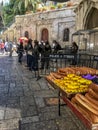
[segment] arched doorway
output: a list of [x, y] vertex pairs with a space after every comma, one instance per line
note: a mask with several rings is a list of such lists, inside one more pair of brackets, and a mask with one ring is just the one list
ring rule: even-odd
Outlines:
[[88, 14], [87, 18], [86, 19], [85, 25], [85, 29], [90, 29], [98, 27], [98, 9], [97, 9], [93, 7]]
[[41, 40], [43, 41], [47, 41], [49, 36], [48, 33], [48, 29], [44, 28], [41, 33]]

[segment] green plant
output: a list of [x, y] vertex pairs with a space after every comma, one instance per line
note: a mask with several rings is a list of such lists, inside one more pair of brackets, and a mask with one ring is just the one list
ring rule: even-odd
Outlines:
[[36, 10], [37, 12], [41, 12], [43, 10], [41, 8], [37, 8]]
[[59, 3], [60, 4], [57, 4], [58, 9], [59, 8], [62, 8], [63, 6], [63, 5]]
[[54, 10], [56, 7], [53, 5], [51, 5], [50, 8], [52, 10]]
[[47, 7], [44, 6], [42, 9], [42, 11], [47, 11]]

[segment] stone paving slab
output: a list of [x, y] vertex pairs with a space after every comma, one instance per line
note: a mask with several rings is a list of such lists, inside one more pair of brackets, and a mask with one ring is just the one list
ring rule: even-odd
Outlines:
[[[62, 106], [61, 109], [61, 116], [58, 116], [58, 105], [56, 104], [52, 104], [48, 105], [45, 99], [51, 98], [55, 97], [56, 98], [58, 94], [56, 90], [55, 90], [50, 86], [48, 84], [44, 77], [39, 80], [37, 82], [35, 76], [34, 72], [29, 71], [25, 66], [24, 68], [24, 64], [20, 65], [17, 61], [17, 57], [0, 56], [0, 60], [0, 130], [19, 130], [19, 129], [21, 125], [21, 130], [86, 130], [86, 128], [71, 111], [67, 106]], [[21, 123], [19, 126], [19, 119]]]

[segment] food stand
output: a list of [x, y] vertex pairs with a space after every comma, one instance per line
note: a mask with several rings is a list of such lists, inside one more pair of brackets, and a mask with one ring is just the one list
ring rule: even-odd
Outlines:
[[[73, 98], [74, 97], [78, 94], [76, 93], [80, 93], [78, 92], [75, 92], [71, 93], [73, 92], [68, 92], [61, 87], [60, 88], [59, 84], [55, 84], [57, 83], [53, 81], [57, 78], [56, 76], [57, 76], [56, 74], [58, 74], [58, 77], [59, 79], [60, 77], [60, 76], [57, 71], [57, 73], [56, 73], [51, 73], [48, 77], [47, 75], [46, 78], [49, 84], [53, 87], [58, 90], [58, 113], [60, 116], [60, 99], [64, 99], [63, 100], [68, 106], [76, 115], [85, 125], [89, 130], [98, 130], [98, 121], [97, 123], [93, 123], [87, 116], [86, 118], [86, 115], [81, 112], [79, 108], [78, 110], [78, 106], [77, 108], [76, 105], [71, 101]], [[98, 70], [92, 69], [93, 68], [88, 68], [88, 69], [86, 68], [84, 67], [83, 69], [81, 68], [83, 67], [81, 67], [79, 71], [79, 69], [78, 67], [78, 71], [76, 68], [70, 68], [74, 70], [76, 69], [77, 70], [76, 72], [74, 71], [73, 70], [74, 74], [72, 75], [77, 74], [79, 75], [80, 80], [81, 79], [83, 78], [80, 78], [80, 75], [84, 73], [86, 74], [87, 72], [87, 74], [89, 73], [98, 75], [96, 74], [98, 74]], [[65, 76], [66, 74], [70, 75], [71, 74], [69, 73], [73, 71], [67, 72], [66, 69], [66, 68], [64, 68], [65, 72]], [[85, 69], [84, 68], [87, 69], [87, 70], [86, 72], [84, 71], [83, 73], [83, 71], [80, 72], [80, 70], [81, 70]], [[84, 95], [85, 92], [88, 92], [86, 91], [82, 92], [81, 90], [80, 94], [81, 93]], [[63, 79], [63, 77], [61, 74], [61, 79]], [[84, 81], [80, 82], [83, 83], [84, 83]], [[69, 67], [68, 69], [70, 70]], [[66, 83], [65, 81], [64, 83]], [[66, 77], [65, 78], [66, 80]]]

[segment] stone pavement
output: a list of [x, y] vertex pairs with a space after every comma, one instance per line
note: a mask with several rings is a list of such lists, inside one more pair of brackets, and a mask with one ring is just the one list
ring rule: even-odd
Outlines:
[[67, 106], [62, 106], [61, 109], [61, 116], [58, 116], [58, 108], [57, 104], [48, 104], [47, 101], [48, 99], [57, 97], [57, 91], [48, 86], [47, 81], [43, 78], [39, 79], [41, 80], [36, 81], [36, 78], [34, 78], [34, 73], [28, 70], [24, 66], [17, 63], [17, 57], [0, 56], [0, 61], [0, 130], [19, 130], [19, 120], [21, 120], [20, 129], [21, 130], [86, 130], [85, 126], [81, 123], [78, 119], [71, 111]]

